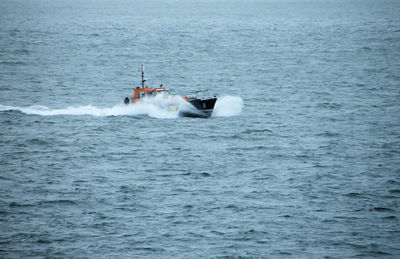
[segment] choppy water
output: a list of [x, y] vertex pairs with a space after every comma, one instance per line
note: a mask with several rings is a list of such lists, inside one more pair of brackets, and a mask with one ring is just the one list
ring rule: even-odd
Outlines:
[[[90, 1], [2, 0], [0, 7], [0, 258], [47, 258], [295, 258], [350, 257], [395, 258], [400, 255], [400, 15], [400, 2], [392, 0], [335, 1], [331, 0], [237, 1]], [[182, 118], [153, 106], [123, 106], [122, 101], [141, 80], [137, 69], [144, 62], [149, 84], [162, 84], [179, 94], [190, 94], [200, 89], [204, 96], [220, 96], [214, 115], [208, 119]]]

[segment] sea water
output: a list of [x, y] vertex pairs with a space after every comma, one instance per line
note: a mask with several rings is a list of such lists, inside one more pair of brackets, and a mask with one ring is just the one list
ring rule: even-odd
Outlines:
[[[398, 258], [400, 251], [400, 2], [393, 0], [277, 0], [192, 1], [134, 0], [96, 1], [2, 0], [0, 4], [0, 258], [324, 258]], [[177, 95], [218, 96], [212, 118], [184, 118], [150, 103], [124, 106], [123, 101], [141, 81], [139, 68], [145, 64], [145, 77], [149, 85], [156, 87], [162, 84]]]

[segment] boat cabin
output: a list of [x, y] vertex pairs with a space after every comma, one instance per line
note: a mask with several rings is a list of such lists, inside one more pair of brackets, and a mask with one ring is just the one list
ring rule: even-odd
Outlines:
[[[142, 79], [141, 82], [141, 87], [137, 87], [133, 89], [134, 93], [131, 99], [131, 101], [127, 96], [124, 101], [125, 104], [134, 103], [145, 97], [153, 97], [161, 95], [167, 98], [167, 97], [171, 96], [168, 88], [162, 87], [162, 83], [159, 88], [152, 88], [148, 86], [145, 86], [146, 79], [145, 81], [144, 76], [144, 66], [142, 65], [140, 70]], [[189, 97], [185, 96], [181, 96], [187, 101], [189, 101]]]
[[170, 95], [169, 89], [165, 88], [154, 88], [146, 87], [142, 88], [138, 87], [134, 89], [134, 94], [132, 99], [132, 103], [134, 103], [138, 100], [147, 97], [154, 97], [160, 95], [164, 96], [166, 97]]

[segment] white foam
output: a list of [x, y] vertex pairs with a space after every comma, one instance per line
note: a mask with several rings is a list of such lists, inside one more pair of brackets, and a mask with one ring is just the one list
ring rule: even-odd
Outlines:
[[238, 115], [241, 113], [243, 106], [243, 100], [241, 97], [235, 96], [226, 96], [218, 98], [214, 108], [213, 115], [215, 117], [229, 117]]
[[73, 106], [62, 109], [51, 109], [47, 107], [43, 106], [16, 107], [0, 105], [0, 111], [15, 110], [27, 114], [46, 116], [68, 115], [75, 116], [83, 115], [98, 116], [114, 116], [129, 115], [133, 116], [138, 115], [147, 115], [151, 117], [158, 118], [178, 118], [178, 111], [170, 111], [151, 103], [143, 102], [144, 103], [131, 104], [129, 105], [121, 104], [108, 108], [101, 108], [94, 106], [90, 105], [82, 106]]
[[[129, 115], [134, 116], [141, 115], [145, 115], [156, 118], [177, 118], [180, 111], [187, 111], [195, 108], [194, 107], [181, 98], [175, 97], [170, 98], [158, 97], [146, 99], [142, 102], [128, 105], [123, 104], [119, 104], [109, 108], [102, 108], [90, 105], [80, 106], [72, 106], [61, 109], [52, 109], [45, 106], [37, 105], [25, 107], [19, 107], [0, 105], [0, 111], [8, 111], [13, 110], [32, 115], [51, 116], [65, 115], [78, 116], [86, 115], [93, 116], [124, 116]], [[241, 111], [243, 105], [243, 101], [240, 97], [228, 96], [224, 97], [220, 98], [219, 97], [215, 106], [213, 116], [222, 116], [226, 117], [238, 115]], [[176, 105], [177, 109], [173, 110], [168, 109], [172, 105]]]

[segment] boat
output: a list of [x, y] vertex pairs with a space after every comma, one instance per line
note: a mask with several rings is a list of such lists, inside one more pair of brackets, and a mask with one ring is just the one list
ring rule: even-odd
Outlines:
[[162, 102], [168, 107], [162, 107], [172, 111], [179, 111], [179, 115], [183, 117], [203, 118], [207, 118], [211, 116], [216, 102], [218, 97], [206, 98], [201, 99], [194, 96], [182, 96], [174, 95], [170, 94], [170, 90], [166, 88], [161, 84], [159, 87], [154, 88], [146, 85], [146, 81], [144, 77], [144, 65], [142, 65], [138, 72], [141, 72], [141, 85], [133, 89], [133, 94], [131, 98], [127, 97], [124, 99], [124, 103], [127, 105], [145, 101], [146, 100], [152, 100], [153, 97], [155, 101], [156, 100], [162, 98], [163, 100], [167, 100], [167, 102]]

